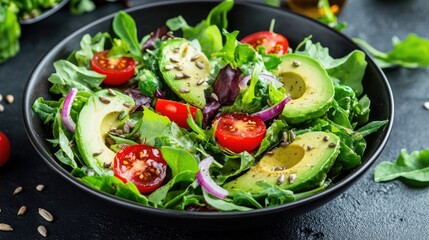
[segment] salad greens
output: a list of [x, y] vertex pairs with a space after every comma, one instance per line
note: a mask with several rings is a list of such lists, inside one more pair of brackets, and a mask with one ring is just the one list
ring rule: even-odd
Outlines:
[[429, 185], [429, 179], [428, 175], [429, 169], [429, 150], [414, 151], [409, 154], [406, 149], [402, 149], [398, 157], [395, 162], [391, 162], [385, 161], [380, 163], [375, 169], [374, 176], [374, 180], [377, 182], [384, 182], [399, 179], [408, 185], [414, 187], [423, 187]]
[[[263, 48], [254, 49], [249, 45], [238, 42], [238, 31], [228, 32], [227, 14], [235, 4], [232, 0], [226, 0], [213, 9], [205, 19], [195, 26], [189, 26], [182, 16], [168, 20], [166, 24], [174, 34], [182, 34], [191, 46], [202, 51], [210, 61], [211, 69], [208, 82], [218, 97], [217, 102], [210, 97], [204, 109], [196, 111], [196, 118], [188, 117], [189, 129], [181, 128], [174, 122], [154, 110], [153, 103], [157, 98], [167, 98], [177, 101], [182, 101], [166, 85], [159, 69], [160, 47], [171, 38], [178, 37], [162, 28], [139, 39], [136, 24], [129, 15], [121, 11], [113, 18], [113, 34], [104, 32], [92, 36], [84, 35], [78, 48], [67, 57], [54, 63], [55, 71], [47, 80], [52, 84], [50, 91], [56, 100], [38, 98], [33, 105], [33, 109], [44, 123], [52, 128], [52, 139], [47, 139], [56, 149], [55, 155], [60, 163], [82, 182], [98, 190], [151, 207], [174, 209], [182, 211], [191, 210], [244, 211], [283, 204], [310, 196], [327, 188], [336, 177], [359, 166], [366, 147], [365, 137], [386, 125], [387, 121], [369, 121], [370, 99], [363, 94], [362, 79], [367, 64], [363, 52], [357, 50], [341, 58], [333, 58], [327, 49], [319, 43], [313, 43], [310, 36], [300, 43], [293, 53], [309, 56], [322, 64], [335, 86], [335, 95], [331, 106], [322, 116], [297, 124], [291, 124], [281, 117], [268, 121], [266, 133], [258, 148], [253, 151], [233, 152], [219, 145], [214, 135], [217, 126], [211, 127], [211, 120], [207, 116], [213, 117], [221, 113], [236, 112], [255, 113], [266, 109], [284, 99], [287, 94], [282, 82], [275, 78], [261, 77], [272, 73], [282, 61], [280, 56], [265, 53]], [[93, 94], [107, 87], [102, 84], [105, 75], [92, 71], [91, 60], [95, 53], [105, 50], [105, 46], [111, 46], [109, 57], [127, 56], [139, 61], [134, 77], [125, 85], [117, 89], [135, 100], [136, 106], [130, 114], [119, 114], [118, 120], [132, 128], [120, 134], [107, 130], [106, 142], [112, 151], [117, 152], [127, 145], [143, 143], [159, 149], [168, 166], [169, 174], [162, 186], [147, 194], [141, 194], [135, 185], [130, 182], [126, 183], [113, 175], [98, 175], [86, 164], [76, 145], [75, 133], [63, 125], [61, 115], [65, 104], [64, 99], [73, 87], [79, 90], [71, 106], [70, 117], [76, 122], [82, 109]], [[297, 193], [263, 181], [257, 183], [264, 189], [256, 194], [238, 190], [231, 193], [224, 199], [215, 196], [201, 184], [196, 175], [201, 170], [198, 164], [211, 155], [215, 160], [210, 169], [211, 178], [220, 186], [245, 173], [266, 154], [284, 141], [285, 135], [289, 134], [289, 139], [313, 131], [332, 132], [340, 138], [340, 152], [324, 181], [317, 186]], [[243, 76], [247, 76], [247, 82], [243, 82]]]
[[362, 39], [355, 38], [353, 39], [356, 43], [360, 45], [370, 53], [374, 58], [377, 64], [382, 68], [387, 68], [397, 66], [408, 68], [429, 67], [429, 40], [422, 38], [415, 34], [409, 34], [402, 42], [399, 38], [395, 37], [392, 39], [393, 45], [393, 49], [386, 53], [380, 51], [374, 48]]
[[0, 42], [0, 64], [4, 62], [8, 59], [14, 56], [18, 53], [20, 48], [19, 43], [19, 38], [21, 33], [21, 29], [18, 20], [17, 16], [15, 14], [15, 7], [11, 4], [9, 0], [0, 0], [0, 37], [1, 35]]

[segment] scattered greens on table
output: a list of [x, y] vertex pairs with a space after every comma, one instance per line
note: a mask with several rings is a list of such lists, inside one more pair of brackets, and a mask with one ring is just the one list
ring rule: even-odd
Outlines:
[[[207, 204], [219, 211], [244, 211], [283, 204], [310, 196], [325, 189], [339, 176], [359, 166], [366, 147], [365, 137], [381, 129], [388, 121], [369, 121], [370, 107], [370, 100], [365, 94], [361, 83], [367, 63], [363, 52], [356, 50], [341, 58], [334, 58], [329, 55], [329, 50], [318, 43], [312, 42], [311, 37], [305, 38], [293, 52], [304, 59], [310, 59], [326, 71], [335, 88], [335, 94], [330, 104], [324, 113], [299, 124], [291, 124], [281, 117], [269, 121], [266, 135], [261, 144], [254, 152], [234, 153], [221, 148], [213, 137], [213, 128], [203, 128], [200, 114], [195, 121], [188, 119], [191, 129], [186, 130], [153, 111], [150, 102], [154, 100], [153, 92], [161, 90], [178, 100], [164, 82], [148, 89], [138, 89], [140, 79], [147, 79], [147, 71], [151, 71], [162, 81], [159, 64], [163, 56], [160, 47], [164, 41], [163, 36], [149, 35], [137, 40], [136, 22], [124, 12], [118, 12], [113, 21], [114, 35], [107, 32], [83, 36], [79, 49], [72, 52], [68, 58], [56, 61], [54, 65], [56, 71], [48, 79], [52, 84], [50, 91], [55, 98], [51, 100], [40, 98], [34, 102], [33, 108], [43, 122], [52, 128], [52, 138], [47, 140], [56, 148], [54, 155], [62, 165], [83, 182], [99, 190], [152, 207], [173, 209], [183, 211], [188, 210], [192, 206], [203, 207]], [[117, 55], [129, 56], [139, 61], [138, 70], [134, 78], [122, 89], [134, 96], [143, 107], [144, 115], [140, 109], [127, 116], [133, 122], [135, 127], [132, 133], [121, 136], [111, 136], [116, 143], [111, 145], [111, 149], [116, 152], [121, 144], [136, 144], [132, 136], [136, 131], [149, 144], [159, 148], [167, 162], [172, 174], [161, 187], [149, 194], [142, 195], [132, 183], [124, 183], [110, 173], [100, 174], [89, 168], [83, 159], [75, 142], [75, 134], [63, 125], [61, 115], [64, 99], [73, 87], [79, 90], [71, 108], [71, 117], [76, 123], [79, 118], [79, 113], [91, 97], [105, 87], [102, 83], [104, 76], [91, 70], [90, 63], [93, 54], [104, 50], [105, 45], [113, 46], [110, 51]], [[195, 26], [189, 26], [181, 16], [168, 20], [167, 24], [174, 32], [180, 30], [193, 47], [200, 48], [210, 61], [212, 71], [209, 82], [213, 83], [220, 71], [228, 64], [252, 76], [249, 85], [240, 91], [233, 105], [222, 108], [218, 111], [237, 111], [253, 113], [267, 109], [267, 101], [277, 101], [285, 96], [284, 88], [277, 81], [267, 82], [259, 79], [259, 74], [274, 71], [282, 61], [280, 56], [264, 53], [264, 49], [255, 50], [247, 44], [241, 44], [237, 39], [238, 31], [228, 32], [226, 28], [228, 24], [226, 15], [233, 6], [233, 1], [226, 0], [211, 11], [207, 18]], [[212, 195], [197, 181], [196, 176], [201, 159], [213, 156], [215, 160], [210, 169], [210, 175], [219, 186], [223, 186], [238, 176], [246, 172], [262, 158], [266, 153], [279, 146], [285, 133], [292, 133], [298, 138], [302, 135], [314, 132], [328, 133], [339, 140], [339, 144], [330, 146], [339, 148], [339, 154], [332, 162], [330, 168], [318, 174], [318, 182], [310, 189], [295, 192], [280, 188], [279, 184], [269, 184], [263, 180], [257, 183], [262, 190], [257, 193], [241, 191], [231, 191], [226, 198], [221, 199]]]
[[14, 56], [18, 53], [20, 48], [19, 43], [19, 38], [21, 33], [21, 29], [16, 15], [14, 6], [10, 4], [9, 0], [0, 0], [0, 60], [0, 64], [4, 62], [8, 59]]
[[385, 161], [376, 166], [374, 174], [374, 180], [377, 182], [384, 182], [393, 180], [398, 179], [402, 181], [406, 184], [412, 187], [424, 187], [429, 186], [429, 149], [420, 151], [414, 151], [409, 154], [406, 149], [402, 149], [398, 157], [395, 162], [391, 162]]

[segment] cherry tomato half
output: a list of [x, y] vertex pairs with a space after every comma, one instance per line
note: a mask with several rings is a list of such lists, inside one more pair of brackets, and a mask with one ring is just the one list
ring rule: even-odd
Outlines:
[[269, 31], [260, 31], [262, 32], [257, 32], [249, 35], [245, 37], [241, 40], [242, 43], [246, 43], [251, 45], [255, 49], [259, 46], [263, 46], [265, 49], [267, 53], [272, 54], [282, 55], [287, 53], [288, 51], [289, 43], [287, 39], [283, 35]]
[[110, 50], [106, 50], [101, 52], [95, 53], [91, 61], [91, 66], [94, 71], [101, 74], [106, 75], [106, 77], [103, 82], [104, 84], [111, 85], [121, 85], [126, 83], [132, 78], [135, 73], [136, 69], [136, 65], [135, 61], [131, 58], [127, 57], [113, 58], [108, 58], [107, 55]]
[[116, 155], [113, 163], [114, 175], [125, 183], [128, 182], [132, 182], [142, 194], [149, 193], [161, 186], [166, 176], [167, 164], [162, 155], [159, 149], [146, 145], [141, 144], [137, 145], [132, 145], [125, 148], [118, 152]]
[[11, 150], [11, 147], [10, 142], [7, 137], [4, 133], [0, 131], [0, 167], [1, 167], [6, 164], [6, 163], [9, 159]]
[[[187, 105], [183, 103], [162, 99], [157, 99], [155, 107], [155, 111], [159, 113], [164, 116], [168, 117], [171, 121], [175, 122], [179, 127], [185, 128], [189, 128], [187, 121], [188, 115]], [[189, 105], [191, 115], [195, 120], [197, 108]]]
[[217, 121], [217, 126], [215, 134], [218, 144], [232, 151], [237, 153], [245, 151], [249, 152], [257, 148], [260, 144], [265, 135], [266, 131], [266, 125], [260, 118], [246, 114], [240, 113], [228, 113], [218, 117], [214, 120], [215, 124]]

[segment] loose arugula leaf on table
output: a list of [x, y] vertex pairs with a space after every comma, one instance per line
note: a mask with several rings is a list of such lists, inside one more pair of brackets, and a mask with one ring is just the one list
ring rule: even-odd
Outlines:
[[70, 0], [70, 11], [72, 14], [79, 15], [84, 13], [93, 11], [96, 7], [93, 1], [91, 0]]
[[429, 40], [422, 38], [415, 34], [410, 34], [402, 41], [396, 37], [393, 38], [393, 49], [387, 53], [377, 50], [364, 40], [357, 38], [352, 38], [356, 43], [365, 49], [371, 54], [378, 65], [382, 68], [387, 68], [397, 66], [408, 68], [429, 67]]
[[429, 149], [424, 150], [420, 151], [414, 151], [409, 154], [406, 149], [402, 149], [398, 157], [395, 162], [385, 161], [376, 166], [374, 173], [374, 180], [377, 182], [382, 182], [391, 181], [397, 179], [401, 180], [408, 185], [412, 187], [418, 187], [429, 186]]

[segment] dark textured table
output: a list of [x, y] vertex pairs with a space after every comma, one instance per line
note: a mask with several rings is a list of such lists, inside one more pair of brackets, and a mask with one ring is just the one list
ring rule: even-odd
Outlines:
[[[37, 154], [28, 140], [24, 130], [21, 114], [21, 100], [24, 86], [33, 69], [46, 52], [62, 39], [75, 30], [105, 15], [125, 7], [121, 2], [99, 5], [94, 12], [78, 16], [71, 15], [67, 7], [58, 13], [39, 23], [22, 27], [21, 50], [17, 56], [4, 64], [0, 65], [0, 95], [14, 94], [15, 100], [12, 104], [6, 104], [4, 99], [5, 111], [0, 114], [0, 130], [7, 134], [12, 144], [12, 155], [9, 163], [0, 170], [0, 222], [8, 223], [14, 227], [14, 232], [0, 232], [0, 239], [42, 239], [36, 230], [39, 225], [45, 225], [48, 230], [48, 239], [226, 239], [233, 238], [244, 239], [427, 239], [429, 235], [427, 224], [429, 220], [429, 189], [411, 189], [397, 181], [383, 184], [373, 182], [373, 170], [375, 165], [352, 187], [333, 201], [313, 211], [295, 218], [282, 221], [267, 228], [233, 232], [197, 232], [173, 229], [169, 226], [155, 227], [124, 217], [114, 209], [98, 204], [96, 200], [71, 185], [51, 170]], [[348, 22], [348, 28], [344, 31], [347, 36], [363, 38], [378, 49], [387, 50], [391, 49], [391, 38], [395, 35], [402, 39], [409, 33], [414, 32], [425, 38], [429, 38], [428, 26], [429, 3], [425, 0], [349, 0], [339, 20]], [[429, 69], [394, 69], [385, 72], [393, 90], [395, 102], [395, 123], [389, 142], [377, 162], [395, 159], [401, 149], [406, 148], [411, 151], [429, 148], [429, 135], [428, 130], [429, 111], [423, 108], [423, 103], [429, 100]], [[54, 222], [48, 223], [37, 214], [38, 207], [48, 209], [55, 217]], [[17, 212], [21, 205], [26, 205], [28, 209], [25, 215], [17, 217]], [[11, 195], [17, 186], [23, 186], [23, 191], [17, 195]], [[41, 192], [37, 192], [35, 188], [37, 184], [43, 184], [47, 187]]]

